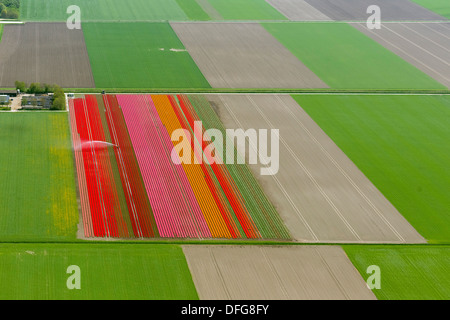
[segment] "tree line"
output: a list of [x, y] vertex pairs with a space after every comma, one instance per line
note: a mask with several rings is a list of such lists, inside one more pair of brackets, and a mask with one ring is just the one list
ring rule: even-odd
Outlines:
[[0, 18], [5, 19], [18, 19], [19, 17], [20, 0], [0, 0]]
[[31, 83], [28, 89], [25, 82], [20, 81], [16, 81], [15, 84], [17, 90], [20, 90], [21, 93], [38, 94], [44, 94], [53, 93], [52, 110], [65, 110], [65, 94], [63, 89], [59, 86], [54, 84], [54, 85], [35, 83]]

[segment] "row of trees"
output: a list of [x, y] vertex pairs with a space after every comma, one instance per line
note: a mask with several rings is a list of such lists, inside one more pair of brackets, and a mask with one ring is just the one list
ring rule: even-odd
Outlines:
[[20, 0], [0, 0], [0, 18], [5, 19], [18, 19], [19, 17]]
[[41, 94], [52, 93], [60, 86], [55, 85], [45, 84], [35, 83], [31, 83], [29, 87], [27, 89], [27, 86], [25, 82], [17, 81], [15, 83], [16, 89], [19, 89], [21, 93], [37, 94]]
[[20, 90], [21, 93], [38, 94], [42, 94], [53, 93], [52, 110], [65, 110], [65, 95], [64, 91], [61, 87], [57, 85], [53, 85], [36, 83], [31, 83], [27, 89], [25, 82], [17, 81], [15, 83], [16, 89]]
[[65, 96], [64, 92], [62, 88], [58, 86], [55, 86], [53, 94], [54, 92], [52, 107], [53, 110], [63, 110], [66, 108], [65, 103]]

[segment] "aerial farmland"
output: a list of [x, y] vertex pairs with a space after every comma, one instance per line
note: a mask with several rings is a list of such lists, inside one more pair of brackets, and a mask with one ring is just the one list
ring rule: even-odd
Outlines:
[[217, 301], [226, 312], [224, 300], [246, 306], [248, 301], [261, 301], [248, 310], [277, 317], [275, 300], [450, 300], [450, 2], [442, 0], [91, 0], [0, 0], [0, 300], [179, 300], [182, 304], [167, 311], [176, 317], [199, 311], [203, 301]]

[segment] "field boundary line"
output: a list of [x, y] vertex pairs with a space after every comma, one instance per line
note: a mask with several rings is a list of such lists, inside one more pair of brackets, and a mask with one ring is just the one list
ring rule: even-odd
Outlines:
[[[313, 23], [333, 24], [356, 23], [366, 23], [368, 20], [255, 20], [184, 20], [172, 20], [168, 19], [150, 20], [120, 20], [116, 19], [108, 20], [101, 20], [91, 19], [89, 20], [83, 20], [83, 23], [159, 23], [181, 23], [186, 24], [190, 23], [195, 24], [220, 23], [225, 23], [230, 24], [234, 23], [238, 24], [245, 23], [253, 23], [257, 24], [264, 23], [306, 23], [304, 24]], [[425, 23], [450, 23], [450, 20], [387, 20], [385, 21], [381, 20], [382, 24], [387, 23], [387, 24], [408, 23], [418, 23], [416, 24]], [[28, 20], [24, 19], [24, 20], [6, 23], [0, 20], [0, 24], [15, 24], [38, 23], [65, 23], [67, 20]]]
[[[346, 89], [324, 88], [317, 88], [313, 89], [309, 88], [157, 88], [159, 89], [142, 87], [140, 88], [63, 88], [68, 92], [81, 95], [92, 94], [100, 94], [104, 91], [108, 94], [114, 94], [116, 95], [125, 94], [195, 94], [199, 95], [204, 94], [288, 94], [333, 94], [376, 95], [450, 95], [450, 89], [388, 89], [362, 89], [350, 88]], [[11, 86], [10, 88], [0, 88], [2, 90], [16, 90]]]
[[193, 238], [188, 240], [180, 238], [152, 238], [138, 239], [110, 238], [95, 237], [87, 239], [77, 238], [77, 240], [69, 240], [65, 241], [59, 240], [0, 240], [0, 244], [36, 244], [73, 245], [92, 244], [103, 245], [107, 244], [118, 245], [181, 245], [204, 245], [221, 246], [225, 245], [242, 246], [306, 246], [314, 245], [319, 246], [344, 246], [342, 245], [355, 246], [367, 245], [376, 246], [388, 246], [417, 247], [421, 246], [428, 247], [434, 246], [437, 247], [450, 247], [450, 240], [447, 242], [421, 242], [401, 243], [397, 241], [334, 241], [330, 240], [317, 242], [293, 240], [291, 241], [282, 241], [275, 239], [256, 239], [252, 240], [216, 238], [198, 239]]

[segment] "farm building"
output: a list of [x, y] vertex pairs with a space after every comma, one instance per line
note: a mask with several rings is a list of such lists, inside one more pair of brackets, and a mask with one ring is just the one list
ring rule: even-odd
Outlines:
[[0, 95], [6, 95], [10, 97], [16, 97], [17, 95], [17, 91], [15, 90], [0, 90]]
[[22, 109], [49, 109], [51, 108], [53, 99], [52, 96], [46, 95], [40, 95], [38, 96], [26, 96], [22, 98]]
[[7, 95], [0, 95], [0, 104], [5, 104], [9, 103], [10, 99], [11, 98]]

